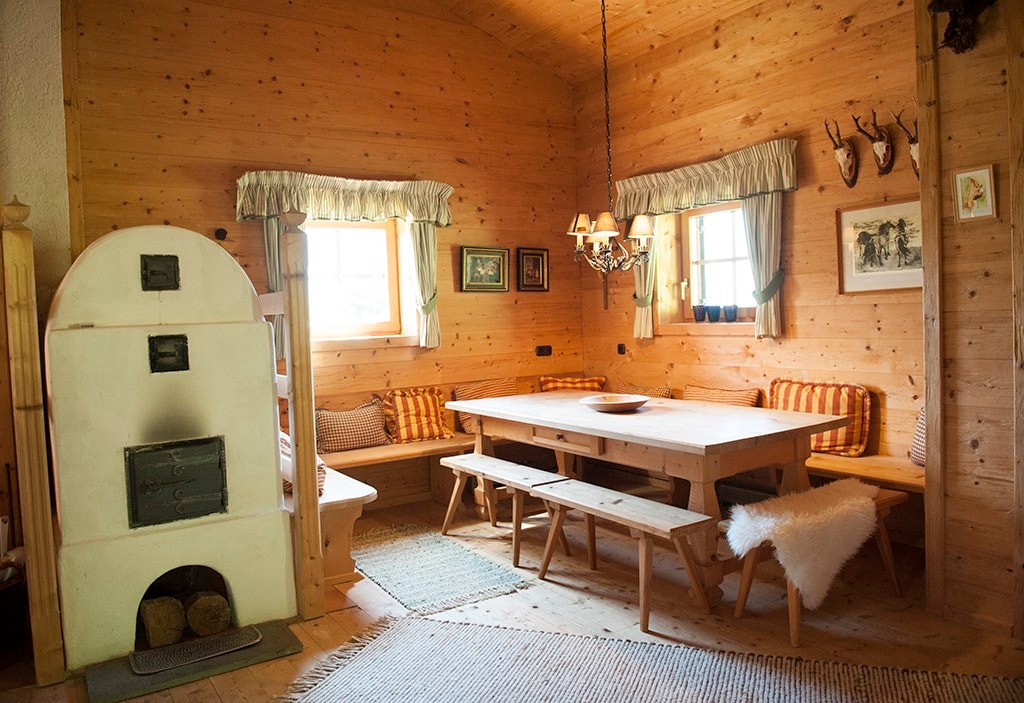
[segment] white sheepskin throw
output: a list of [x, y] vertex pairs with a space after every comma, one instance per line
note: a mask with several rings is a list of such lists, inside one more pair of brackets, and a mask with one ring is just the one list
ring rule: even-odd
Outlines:
[[741, 557], [765, 541], [770, 540], [787, 577], [800, 591], [804, 605], [813, 610], [820, 605], [843, 564], [854, 555], [875, 529], [875, 508], [873, 499], [879, 488], [851, 478], [833, 482], [810, 490], [733, 508], [726, 538], [734, 553]]

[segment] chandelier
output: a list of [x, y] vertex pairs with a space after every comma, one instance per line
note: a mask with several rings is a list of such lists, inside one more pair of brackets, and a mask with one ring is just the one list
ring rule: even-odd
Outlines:
[[635, 264], [649, 261], [651, 244], [654, 234], [650, 218], [646, 215], [634, 216], [627, 238], [631, 240], [631, 250], [627, 249], [617, 238], [621, 233], [613, 214], [613, 191], [607, 38], [605, 0], [601, 1], [601, 9], [605, 134], [608, 210], [599, 214], [593, 223], [587, 213], [577, 214], [566, 233], [576, 237], [575, 260], [584, 259], [593, 269], [605, 276], [614, 270], [629, 271]]

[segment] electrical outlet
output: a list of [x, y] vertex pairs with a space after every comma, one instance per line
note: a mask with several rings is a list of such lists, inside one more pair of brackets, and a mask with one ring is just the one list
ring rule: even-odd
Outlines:
[[617, 346], [617, 353], [620, 355], [625, 355], [626, 353], [626, 344], [620, 342]]
[[535, 350], [536, 356], [540, 357], [545, 356], [552, 356], [552, 349], [551, 345], [538, 345]]

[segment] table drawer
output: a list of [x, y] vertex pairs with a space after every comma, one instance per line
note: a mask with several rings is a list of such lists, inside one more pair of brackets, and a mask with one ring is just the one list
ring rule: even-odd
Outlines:
[[538, 426], [532, 426], [531, 431], [533, 444], [557, 450], [580, 455], [593, 456], [600, 456], [604, 451], [603, 438], [591, 435]]

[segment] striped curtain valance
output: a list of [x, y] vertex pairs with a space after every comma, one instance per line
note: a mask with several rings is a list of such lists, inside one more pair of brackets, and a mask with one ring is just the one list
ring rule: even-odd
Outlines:
[[305, 213], [311, 219], [346, 221], [381, 221], [392, 218], [421, 222], [431, 222], [438, 226], [451, 225], [449, 200], [454, 188], [447, 184], [428, 180], [409, 181], [358, 180], [288, 171], [255, 171], [246, 173], [237, 180], [237, 220], [274, 217], [293, 210]]
[[615, 207], [615, 217], [623, 219], [640, 214], [657, 215], [681, 212], [688, 209], [719, 202], [738, 200], [766, 193], [796, 190], [797, 184], [795, 158], [796, 140], [780, 139], [749, 147], [711, 161], [685, 166], [669, 171], [641, 175], [618, 181], [616, 185], [618, 195]]

